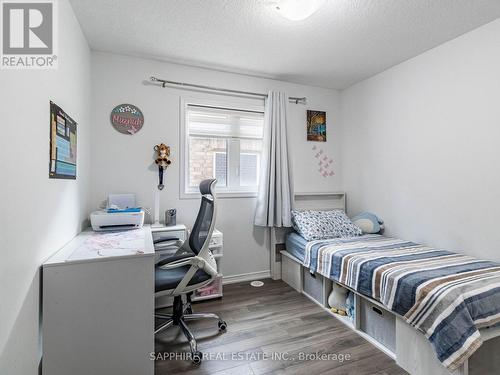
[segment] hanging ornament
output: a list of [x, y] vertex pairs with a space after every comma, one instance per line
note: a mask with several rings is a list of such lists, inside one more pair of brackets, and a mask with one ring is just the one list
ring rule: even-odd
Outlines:
[[158, 189], [161, 190], [164, 188], [163, 179], [165, 169], [171, 164], [171, 160], [169, 159], [170, 153], [170, 147], [166, 145], [162, 143], [155, 146], [153, 150], [157, 153], [157, 157], [155, 163], [158, 165], [159, 179]]

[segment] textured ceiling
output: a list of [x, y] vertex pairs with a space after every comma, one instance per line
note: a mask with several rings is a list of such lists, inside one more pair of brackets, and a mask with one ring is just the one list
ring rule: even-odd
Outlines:
[[96, 50], [154, 58], [180, 63], [242, 73], [329, 88], [342, 89], [466, 32], [500, 17], [500, 0], [326, 0], [323, 6], [309, 18], [302, 21], [290, 21], [281, 17], [276, 11], [273, 0], [70, 0], [91, 47]]

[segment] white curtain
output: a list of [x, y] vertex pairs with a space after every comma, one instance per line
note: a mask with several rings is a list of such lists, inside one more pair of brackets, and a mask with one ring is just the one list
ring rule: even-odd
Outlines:
[[262, 157], [258, 197], [254, 222], [256, 226], [277, 227], [291, 227], [291, 212], [293, 200], [293, 184], [287, 138], [287, 110], [288, 98], [285, 93], [270, 91], [266, 102], [264, 128], [264, 143]]

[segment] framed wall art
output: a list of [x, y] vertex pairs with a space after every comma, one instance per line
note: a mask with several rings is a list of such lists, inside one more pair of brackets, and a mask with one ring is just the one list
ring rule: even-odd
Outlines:
[[326, 112], [323, 111], [307, 110], [307, 141], [313, 141], [326, 142]]
[[62, 179], [76, 179], [77, 153], [77, 123], [64, 111], [57, 105], [51, 101], [50, 104], [50, 150], [49, 173], [49, 178]]

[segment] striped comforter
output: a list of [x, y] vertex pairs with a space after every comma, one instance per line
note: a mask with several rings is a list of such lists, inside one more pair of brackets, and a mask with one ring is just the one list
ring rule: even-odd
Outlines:
[[307, 243], [304, 262], [311, 272], [318, 272], [380, 302], [389, 309], [404, 317], [406, 321], [424, 334], [430, 342], [442, 364], [452, 371], [457, 368], [483, 343], [478, 329], [500, 323], [500, 264], [429, 247], [403, 240], [375, 235], [365, 235], [353, 238], [311, 241]]

